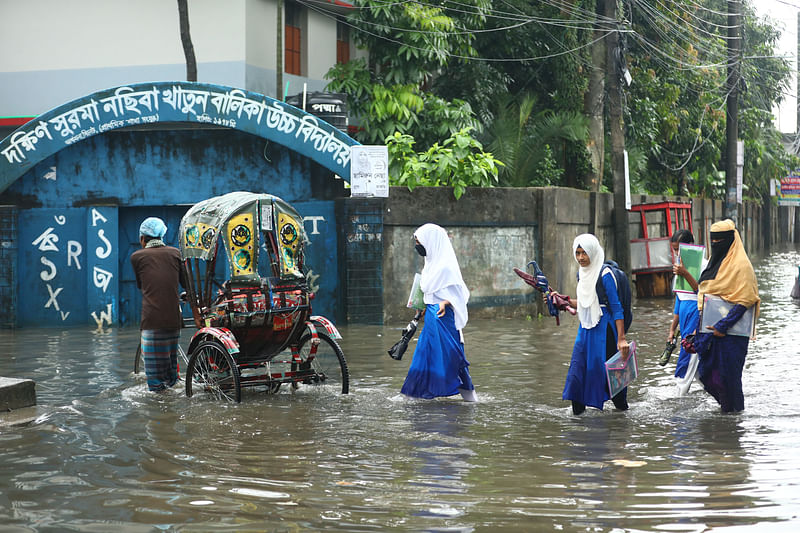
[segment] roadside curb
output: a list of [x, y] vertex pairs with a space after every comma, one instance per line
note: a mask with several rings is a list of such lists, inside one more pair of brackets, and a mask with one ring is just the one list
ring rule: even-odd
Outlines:
[[25, 408], [36, 406], [35, 381], [28, 379], [23, 379], [0, 377], [0, 413], [7, 413]]

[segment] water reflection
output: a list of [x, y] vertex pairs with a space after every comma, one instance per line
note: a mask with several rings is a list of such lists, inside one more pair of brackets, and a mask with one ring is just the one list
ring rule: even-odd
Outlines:
[[143, 377], [131, 373], [139, 333], [132, 329], [21, 330], [0, 332], [0, 375], [35, 379], [40, 406], [33, 424], [0, 428], [0, 522], [6, 530], [230, 531], [235, 530], [307, 531], [311, 530], [512, 531], [794, 531], [799, 511], [797, 437], [800, 425], [795, 376], [797, 307], [788, 301], [798, 256], [795, 250], [783, 250], [755, 260], [763, 301], [757, 340], [752, 341], [743, 377], [746, 411], [736, 415], [721, 415], [717, 404], [695, 383], [686, 398], [675, 397], [671, 367], [656, 364], [667, 333], [672, 305], [669, 300], [637, 300], [631, 338], [639, 343], [640, 375], [630, 391], [630, 411], [592, 410], [577, 418], [560, 398], [577, 323], [566, 317], [558, 327], [552, 319], [471, 321], [465, 333], [471, 370], [481, 401], [477, 406], [456, 400], [408, 401], [397, 398], [414, 346], [401, 363], [385, 355], [403, 325], [343, 327], [343, 344], [353, 376], [353, 394], [344, 396], [285, 391], [271, 397], [248, 391], [242, 404], [232, 405], [174, 394], [147, 394]]

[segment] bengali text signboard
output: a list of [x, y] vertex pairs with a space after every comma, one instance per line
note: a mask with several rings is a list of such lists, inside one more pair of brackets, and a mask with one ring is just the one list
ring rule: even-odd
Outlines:
[[791, 206], [800, 206], [800, 169], [797, 169], [788, 176], [781, 178], [779, 184], [779, 190], [777, 191], [778, 205]]
[[0, 192], [36, 164], [65, 147], [98, 134], [126, 127], [179, 122], [232, 128], [259, 136], [286, 146], [312, 159], [342, 177], [350, 178], [351, 145], [359, 145], [356, 141], [326, 122], [297, 108], [266, 96], [240, 89], [210, 84], [174, 81], [135, 84], [104, 90], [67, 103], [28, 122], [0, 142]]

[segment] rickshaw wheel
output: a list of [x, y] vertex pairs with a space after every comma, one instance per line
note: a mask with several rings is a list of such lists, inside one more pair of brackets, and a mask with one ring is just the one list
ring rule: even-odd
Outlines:
[[305, 333], [301, 338], [298, 344], [299, 353], [303, 362], [298, 365], [294, 364], [291, 366], [301, 372], [312, 370], [308, 378], [302, 381], [302, 385], [334, 387], [340, 389], [342, 394], [349, 394], [349, 370], [342, 349], [332, 337], [326, 333], [321, 331], [317, 333], [320, 341], [314, 360], [307, 361], [311, 350], [311, 340], [312, 336], [310, 332]]
[[185, 380], [186, 392], [187, 397], [191, 397], [193, 393], [193, 387], [214, 394], [218, 399], [241, 403], [241, 385], [239, 369], [234, 359], [222, 345], [217, 340], [208, 340], [200, 343], [190, 356]]

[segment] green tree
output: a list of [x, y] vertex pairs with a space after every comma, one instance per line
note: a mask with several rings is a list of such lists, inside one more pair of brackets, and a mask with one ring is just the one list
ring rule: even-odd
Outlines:
[[[631, 144], [648, 154], [648, 160], [633, 181], [643, 192], [704, 195], [719, 197], [724, 194], [725, 98], [727, 91], [727, 58], [726, 53], [727, 5], [724, 0], [683, 1], [674, 0], [656, 4], [635, 3], [631, 13], [632, 33], [628, 57], [633, 82], [627, 92], [626, 123]], [[739, 99], [739, 136], [745, 143], [745, 189], [763, 190], [771, 179], [780, 174], [789, 160], [772, 123], [770, 109], [778, 101], [789, 80], [787, 61], [774, 55], [778, 34], [773, 23], [757, 18], [750, 4], [744, 3], [743, 49], [740, 65], [742, 80]]]
[[745, 5], [751, 16], [745, 19], [744, 34], [744, 50], [741, 69], [745, 92], [740, 98], [739, 130], [745, 146], [745, 162], [744, 173], [748, 196], [753, 199], [769, 198], [769, 180], [778, 179], [798, 166], [798, 158], [787, 152], [783, 146], [780, 133], [773, 124], [771, 109], [788, 94], [791, 72], [791, 68], [786, 59], [775, 56], [775, 49], [780, 36], [777, 23], [768, 19], [759, 19], [753, 15], [752, 7]]
[[[354, 33], [357, 44], [369, 51], [369, 61], [356, 60], [332, 68], [325, 77], [329, 82], [327, 89], [347, 93], [349, 109], [362, 128], [355, 136], [364, 143], [377, 143], [396, 132], [412, 135], [420, 145], [429, 146], [465, 128], [478, 131], [481, 126], [467, 101], [457, 99], [445, 99], [428, 90], [430, 83], [453, 56], [469, 57], [475, 53], [471, 45], [473, 34], [465, 29], [483, 23], [482, 11], [489, 5], [488, 0], [467, 0], [463, 3], [444, 2], [441, 7], [415, 3], [400, 3], [377, 0], [364, 0], [348, 16], [348, 21], [359, 30]], [[468, 13], [458, 6], [472, 8]]]
[[[479, 139], [500, 159], [509, 164], [501, 172], [501, 183], [527, 185], [538, 182], [532, 170], [541, 159], [545, 142], [550, 143], [556, 178], [551, 173], [552, 185], [579, 186], [584, 169], [589, 165], [588, 154], [583, 146], [585, 135], [553, 136], [543, 142], [529, 131], [550, 121], [568, 123], [583, 112], [583, 96], [587, 83], [589, 49], [584, 46], [591, 37], [590, 25], [586, 21], [590, 2], [571, 0], [560, 2], [531, 2], [527, 0], [497, 0], [492, 2], [483, 30], [476, 33], [473, 43], [480, 59], [448, 63], [433, 84], [433, 90], [447, 98], [459, 98], [467, 101], [487, 126]], [[522, 105], [526, 95], [534, 95], [527, 122], [518, 143], [510, 143], [514, 136], [514, 109], [507, 106]], [[499, 152], [498, 144], [509, 150], [515, 158], [514, 164], [509, 160], [509, 152]], [[520, 177], [526, 174], [534, 180]]]
[[[585, 143], [584, 95], [589, 75], [595, 68], [590, 51], [597, 38], [595, 20], [596, 0], [565, 0], [557, 2], [530, 2], [526, 0], [442, 0], [432, 5], [364, 0], [349, 18], [360, 30], [355, 37], [370, 53], [369, 61], [356, 61], [330, 70], [331, 89], [346, 91], [355, 114], [361, 117], [361, 142], [379, 143], [396, 133], [407, 135], [420, 147], [443, 146], [446, 138], [466, 129], [498, 159], [508, 163], [498, 171], [500, 184], [523, 186], [541, 184], [584, 186], [582, 179], [590, 165]], [[625, 127], [632, 183], [638, 192], [717, 196], [722, 190], [719, 170], [724, 168], [725, 128], [727, 0], [665, 0], [626, 3], [620, 23], [622, 47], [619, 52], [632, 76], [632, 83], [624, 88]], [[776, 23], [756, 17], [751, 4], [745, 1], [740, 97], [740, 137], [745, 143], [745, 194], [762, 197], [770, 181], [796, 164], [782, 146], [769, 112], [787, 88], [790, 70], [786, 60], [775, 56]]]
[[[519, 98], [513, 98], [508, 95], [501, 97], [494, 119], [487, 130], [487, 138], [491, 139], [488, 149], [506, 164], [501, 170], [499, 178], [500, 184], [506, 186], [534, 186], [559, 185], [562, 181], [564, 169], [556, 160], [559, 154], [562, 160], [566, 157], [566, 143], [570, 141], [585, 141], [588, 129], [588, 121], [586, 117], [575, 111], [554, 112], [550, 110], [540, 111], [534, 115], [536, 100], [535, 96], [527, 94]], [[555, 151], [552, 146], [558, 147]]]
[[459, 200], [467, 186], [490, 187], [496, 184], [499, 169], [503, 164], [488, 153], [484, 152], [481, 144], [470, 135], [469, 129], [464, 129], [452, 135], [440, 145], [436, 143], [423, 152], [417, 153], [414, 148], [415, 141], [411, 136], [399, 133], [389, 136], [386, 140], [390, 158], [389, 176], [391, 185], [407, 186], [411, 190], [418, 186], [448, 186], [453, 188], [454, 196]]

